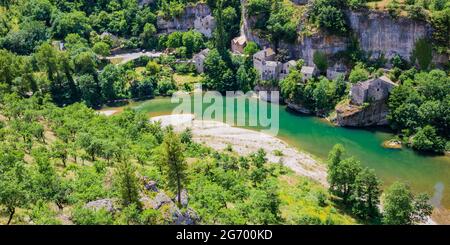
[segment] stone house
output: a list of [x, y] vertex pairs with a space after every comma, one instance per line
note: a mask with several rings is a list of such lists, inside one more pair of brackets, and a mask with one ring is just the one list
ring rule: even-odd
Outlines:
[[237, 37], [232, 40], [231, 43], [231, 48], [232, 52], [238, 54], [242, 54], [244, 53], [244, 49], [247, 44], [247, 40], [245, 36], [243, 35], [238, 37]]
[[199, 73], [203, 73], [204, 71], [204, 62], [210, 50], [209, 49], [205, 49], [200, 52], [194, 55], [193, 58], [194, 63], [197, 71]]
[[290, 72], [291, 69], [296, 67], [297, 63], [296, 61], [292, 60], [291, 60], [287, 62], [283, 64], [282, 63], [282, 68], [280, 73], [279, 75], [279, 79], [281, 80], [287, 77]]
[[388, 97], [391, 90], [397, 85], [388, 78], [386, 76], [382, 76], [382, 77], [371, 79], [363, 82], [359, 82], [352, 86], [350, 93], [351, 99], [351, 104], [358, 105], [364, 105], [362, 104], [367, 103], [386, 100]]
[[337, 64], [327, 69], [326, 76], [329, 80], [333, 80], [340, 76], [344, 76], [345, 77], [347, 73], [347, 69], [344, 65], [340, 64]]
[[288, 75], [291, 68], [296, 66], [296, 62], [292, 60], [285, 63], [280, 63], [282, 62], [275, 61], [276, 54], [273, 49], [269, 48], [264, 49], [258, 52], [253, 56], [253, 60], [254, 68], [258, 71], [260, 75], [260, 79], [265, 81], [270, 80], [279, 80], [284, 78]]
[[301, 71], [302, 76], [303, 74], [303, 81], [308, 80], [312, 78], [316, 75], [317, 71], [317, 69], [315, 67], [311, 66], [302, 66]]
[[200, 16], [196, 16], [196, 18], [194, 21], [194, 29], [206, 36], [206, 37], [211, 38], [213, 34], [213, 31], [216, 26], [216, 23], [214, 18], [212, 15], [208, 15], [204, 17]]

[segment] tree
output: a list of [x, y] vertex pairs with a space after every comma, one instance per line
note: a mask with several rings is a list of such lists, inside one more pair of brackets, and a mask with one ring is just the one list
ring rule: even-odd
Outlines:
[[54, 158], [58, 158], [61, 159], [62, 162], [64, 167], [66, 167], [66, 161], [68, 157], [68, 150], [67, 152], [68, 145], [61, 141], [58, 140], [54, 142], [52, 146], [52, 155]]
[[399, 182], [394, 182], [386, 191], [384, 195], [383, 202], [383, 223], [387, 224], [400, 225], [408, 225], [416, 223], [422, 221], [426, 218], [431, 214], [432, 208], [430, 204], [428, 204], [428, 198], [424, 195], [420, 195], [415, 199], [413, 194], [411, 192], [409, 186]]
[[157, 32], [157, 30], [155, 26], [151, 23], [146, 23], [144, 27], [143, 31], [140, 37], [141, 37], [141, 41], [144, 47], [149, 48], [156, 48], [157, 44], [157, 39], [155, 36]]
[[89, 24], [89, 20], [84, 12], [80, 11], [75, 11], [73, 12], [67, 12], [69, 13], [60, 12], [56, 15], [52, 25], [52, 29], [53, 33], [56, 38], [63, 38], [70, 33], [75, 33], [81, 36], [88, 37], [89, 33], [91, 32], [92, 28]]
[[139, 199], [139, 193], [138, 180], [135, 173], [136, 170], [130, 162], [125, 160], [121, 162], [117, 165], [116, 172], [119, 190], [123, 206], [127, 207], [133, 204], [140, 208], [141, 206]]
[[444, 152], [445, 150], [445, 140], [438, 136], [435, 128], [429, 125], [426, 126], [418, 130], [418, 132], [413, 136], [412, 141], [412, 146], [413, 148], [421, 151], [440, 152]]
[[88, 75], [83, 75], [79, 77], [78, 77], [77, 81], [80, 89], [82, 99], [86, 104], [86, 105], [90, 107], [94, 107], [94, 108], [99, 106], [102, 104], [102, 100], [101, 96], [97, 96], [102, 93], [100, 93], [100, 88], [99, 86], [92, 75], [86, 74]]
[[92, 49], [96, 54], [104, 57], [109, 56], [111, 52], [110, 53], [110, 48], [109, 44], [108, 44], [104, 42], [100, 41], [100, 42], [95, 43]]
[[431, 63], [432, 59], [432, 45], [430, 41], [422, 38], [416, 41], [413, 52], [413, 59], [416, 60], [421, 70], [427, 70], [429, 67]]
[[349, 76], [349, 81], [354, 84], [358, 82], [367, 80], [369, 77], [369, 73], [366, 69], [363, 63], [358, 62], [354, 68], [352, 70]]
[[161, 67], [157, 62], [153, 61], [149, 61], [146, 66], [146, 70], [148, 71], [150, 75], [156, 75], [161, 71]]
[[361, 170], [361, 166], [360, 162], [353, 158], [348, 158], [337, 163], [335, 162], [339, 159], [338, 156], [342, 153], [339, 145], [338, 148], [334, 149], [332, 154], [336, 156], [329, 157], [333, 161], [328, 166], [328, 171], [329, 175], [328, 179], [330, 184], [330, 191], [340, 197], [343, 198], [344, 202], [348, 202], [351, 194], [353, 193], [354, 183], [358, 174], [359, 174]]
[[32, 53], [35, 49], [37, 47], [49, 38], [49, 33], [44, 23], [39, 21], [32, 21], [28, 22], [21, 23], [19, 30], [16, 31], [12, 30], [3, 38], [2, 42], [2, 46], [7, 49], [18, 54], [24, 55], [28, 55]]
[[33, 156], [36, 162], [36, 168], [34, 173], [32, 176], [33, 190], [37, 195], [38, 198], [45, 201], [51, 201], [55, 203], [61, 210], [67, 201], [67, 197], [70, 191], [67, 184], [57, 173], [54, 167], [51, 163], [49, 157], [49, 152], [42, 148], [33, 151]]
[[185, 32], [183, 33], [182, 38], [182, 45], [186, 48], [186, 52], [188, 57], [191, 57], [193, 53], [196, 53], [200, 51], [204, 44], [203, 37], [201, 33], [200, 32], [191, 30], [192, 31]]
[[260, 50], [258, 46], [255, 42], [250, 41], [250, 43], [249, 41], [244, 49], [244, 54], [250, 57], [251, 58], [252, 58], [254, 54], [258, 52]]
[[379, 197], [381, 193], [380, 188], [380, 181], [376, 176], [374, 171], [366, 168], [364, 168], [356, 177], [353, 188], [353, 192], [351, 196], [352, 206], [352, 212], [356, 215], [364, 219], [369, 219], [377, 217], [379, 213], [378, 206], [380, 202]]
[[345, 16], [342, 9], [344, 4], [342, 0], [315, 0], [309, 7], [309, 19], [314, 23], [320, 27], [323, 28], [333, 34], [343, 35], [347, 32], [348, 28], [346, 23]]
[[120, 68], [114, 65], [106, 65], [99, 75], [99, 80], [101, 91], [102, 96], [105, 101], [112, 101], [126, 96], [125, 85], [126, 81], [125, 80], [124, 75]]
[[5, 168], [2, 166], [0, 174], [0, 204], [5, 208], [9, 215], [7, 223], [9, 225], [12, 220], [17, 208], [21, 208], [25, 207], [29, 204], [30, 198], [30, 194], [27, 187], [27, 175], [23, 165], [19, 162], [9, 164], [13, 165]]
[[315, 51], [313, 55], [313, 61], [316, 66], [323, 75], [324, 72], [325, 74], [328, 67], [328, 63], [327, 56], [324, 52], [319, 51]]
[[279, 208], [281, 203], [281, 201], [278, 195], [276, 180], [270, 179], [264, 181], [259, 189], [252, 190], [250, 194], [250, 201], [245, 208], [249, 221], [253, 224], [262, 224], [266, 225], [273, 224], [278, 224], [281, 220]]
[[206, 76], [205, 81], [206, 86], [211, 89], [216, 90], [222, 93], [229, 91], [233, 91], [237, 90], [237, 86], [235, 76], [232, 70], [228, 67], [227, 63], [216, 49], [212, 49], [209, 53], [204, 63], [205, 73]]
[[[433, 11], [431, 14], [430, 22], [434, 30], [432, 34], [432, 37], [433, 41], [439, 45], [439, 49], [437, 49], [442, 51], [445, 50], [446, 46], [450, 41], [450, 31], [448, 27], [449, 25], [450, 27], [450, 8], [448, 8], [441, 11]], [[440, 0], [435, 0], [435, 3], [440, 2], [444, 2], [446, 1]]]
[[187, 177], [186, 173], [187, 167], [183, 153], [183, 147], [178, 135], [177, 135], [171, 130], [166, 134], [163, 144], [163, 156], [162, 154], [163, 163], [166, 164], [166, 174], [168, 182], [168, 186], [177, 193], [177, 199], [179, 204], [181, 205], [181, 191], [183, 187], [186, 183]]

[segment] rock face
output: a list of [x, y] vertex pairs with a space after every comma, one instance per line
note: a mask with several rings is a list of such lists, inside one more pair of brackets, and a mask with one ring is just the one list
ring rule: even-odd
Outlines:
[[[432, 30], [430, 25], [422, 21], [418, 21], [403, 17], [399, 17], [394, 19], [386, 13], [366, 10], [357, 12], [353, 11], [347, 11], [346, 14], [349, 24], [359, 42], [361, 49], [366, 52], [371, 54], [374, 59], [383, 54], [388, 60], [396, 54], [401, 55], [404, 59], [409, 59], [414, 48], [415, 43], [418, 39], [431, 36]], [[308, 35], [300, 36], [295, 43], [289, 43], [281, 42], [278, 48], [287, 50], [292, 59], [303, 59], [306, 65], [313, 65], [313, 54], [318, 50], [324, 52], [328, 55], [332, 55], [345, 50], [351, 41], [349, 36], [342, 37], [331, 35], [321, 31]], [[248, 41], [252, 41], [258, 44], [261, 48], [268, 47], [273, 47], [269, 41], [252, 28], [257, 19], [257, 16], [248, 16], [245, 8], [247, 0], [241, 0], [243, 8], [243, 19], [241, 29], [242, 34], [246, 36]], [[448, 61], [447, 55], [440, 56], [436, 54], [433, 57], [433, 61], [437, 63], [444, 63]], [[298, 31], [302, 29], [302, 23], [299, 23]], [[301, 3], [305, 1], [292, 1]]]
[[351, 105], [338, 106], [336, 109], [337, 115], [334, 121], [338, 126], [356, 127], [379, 126], [383, 126], [389, 124], [386, 118], [389, 112], [387, 105], [384, 101], [379, 101], [373, 103], [366, 107], [355, 105], [349, 104]]
[[[280, 42], [278, 48], [286, 50], [290, 56], [289, 59], [302, 59], [305, 61], [305, 65], [314, 65], [313, 60], [313, 55], [315, 51], [319, 50], [327, 54], [331, 55], [346, 49], [348, 42], [346, 38], [330, 35], [326, 35], [320, 32], [299, 39], [294, 43], [290, 43]], [[247, 0], [241, 0], [243, 8], [243, 19], [241, 29], [242, 34], [246, 36], [248, 41], [252, 41], [256, 43], [261, 47], [270, 47], [274, 48], [272, 44], [266, 39], [260, 36], [257, 31], [251, 28], [257, 20], [257, 16], [248, 16], [245, 7]], [[299, 26], [299, 30], [303, 27]]]
[[177, 31], [187, 31], [191, 29], [194, 29], [198, 31], [208, 37], [212, 37], [212, 34], [216, 24], [214, 19], [211, 14], [211, 10], [208, 5], [202, 3], [194, 5], [190, 5], [185, 8], [184, 12], [181, 17], [167, 19], [162, 16], [157, 16], [157, 28], [160, 33], [171, 33]]
[[187, 190], [183, 189], [181, 193], [181, 204], [183, 208], [187, 208], [184, 211], [180, 210], [174, 201], [177, 198], [171, 199], [165, 192], [159, 191], [156, 187], [156, 182], [148, 179], [147, 177], [143, 177], [143, 183], [146, 190], [154, 193], [152, 194], [141, 193], [140, 201], [142, 204], [144, 209], [154, 209], [160, 211], [163, 217], [166, 224], [185, 225], [194, 225], [199, 223], [200, 219], [198, 215], [192, 208], [188, 208], [188, 194]]
[[356, 12], [350, 11], [347, 14], [351, 28], [357, 35], [361, 48], [367, 52], [371, 52], [373, 57], [383, 54], [389, 59], [398, 54], [406, 59], [409, 59], [414, 48], [415, 43], [419, 38], [428, 37], [431, 35], [431, 27], [425, 22], [413, 20], [408, 18], [400, 17], [394, 19], [386, 13], [371, 11]]
[[103, 209], [111, 213], [115, 211], [114, 202], [112, 199], [102, 199], [100, 200], [92, 201], [86, 204], [85, 207], [96, 211]]

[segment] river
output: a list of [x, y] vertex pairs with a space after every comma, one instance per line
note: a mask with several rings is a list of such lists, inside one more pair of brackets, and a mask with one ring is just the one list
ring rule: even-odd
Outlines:
[[[450, 156], [434, 156], [422, 155], [404, 147], [403, 149], [387, 149], [381, 146], [384, 141], [393, 137], [391, 133], [379, 130], [352, 129], [333, 126], [329, 123], [316, 117], [299, 115], [288, 111], [285, 106], [273, 105], [278, 107], [280, 123], [278, 137], [302, 151], [310, 153], [321, 160], [325, 160], [329, 151], [334, 145], [339, 143], [345, 146], [349, 155], [356, 157], [365, 166], [374, 169], [383, 182], [384, 187], [397, 180], [402, 181], [409, 184], [414, 192], [427, 192], [432, 197], [432, 201], [435, 206], [450, 209]], [[153, 116], [170, 114], [177, 105], [170, 102], [170, 98], [158, 98], [138, 103], [132, 105], [136, 110], [148, 113]], [[236, 111], [236, 105], [226, 105], [229, 110], [223, 110], [229, 113]], [[245, 127], [259, 131], [260, 127]]]

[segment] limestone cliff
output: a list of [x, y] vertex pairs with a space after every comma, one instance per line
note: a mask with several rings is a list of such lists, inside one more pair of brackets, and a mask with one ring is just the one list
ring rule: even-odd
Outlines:
[[199, 3], [194, 5], [189, 5], [185, 8], [184, 12], [181, 16], [174, 18], [168, 18], [165, 16], [157, 16], [157, 28], [160, 33], [171, 33], [175, 31], [187, 31], [191, 29], [195, 29], [203, 34], [208, 37], [212, 37], [213, 31], [216, 24], [214, 19], [212, 16], [211, 10], [207, 4], [203, 3]]
[[[356, 38], [359, 42], [361, 49], [376, 58], [379, 54], [384, 54], [385, 58], [390, 59], [394, 54], [398, 54], [407, 60], [410, 57], [416, 41], [422, 37], [430, 38], [432, 33], [432, 28], [428, 23], [403, 17], [393, 18], [387, 13], [380, 12], [372, 10], [364, 10], [362, 11], [347, 11], [346, 14], [349, 24]], [[324, 32], [319, 31], [311, 34], [300, 36], [295, 43], [287, 43], [281, 42], [278, 47], [288, 51], [292, 58], [300, 58], [304, 59], [307, 65], [313, 65], [313, 54], [317, 49], [329, 55], [335, 54], [346, 49], [350, 41], [350, 36], [341, 37], [328, 34]], [[246, 36], [249, 41], [253, 41], [262, 47], [274, 46], [267, 39], [252, 27], [256, 20], [255, 16], [247, 16], [245, 8], [246, 4], [246, 0], [241, 0], [243, 8], [242, 34]], [[444, 63], [448, 61], [448, 57], [443, 57], [435, 54], [434, 61], [440, 63]], [[299, 23], [298, 30], [301, 30], [304, 23]]]
[[358, 12], [348, 11], [347, 14], [350, 26], [358, 39], [360, 46], [364, 51], [369, 52], [375, 57], [383, 53], [388, 60], [397, 53], [404, 58], [409, 59], [414, 48], [415, 43], [418, 39], [431, 36], [431, 26], [425, 22], [421, 21], [412, 20], [408, 18], [400, 17], [393, 19], [388, 13], [365, 10], [367, 11]]
[[386, 101], [378, 101], [366, 106], [361, 106], [349, 104], [341, 105], [336, 107], [337, 117], [333, 120], [335, 124], [340, 126], [355, 127], [378, 126], [388, 125], [388, 122], [386, 118], [389, 111], [387, 105]]

